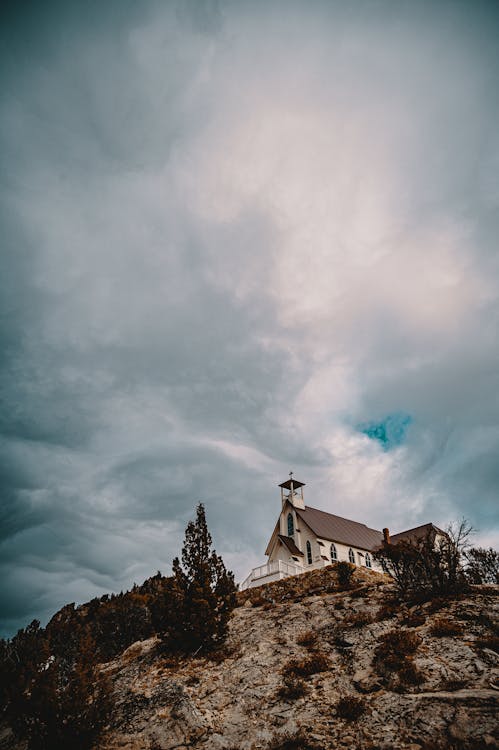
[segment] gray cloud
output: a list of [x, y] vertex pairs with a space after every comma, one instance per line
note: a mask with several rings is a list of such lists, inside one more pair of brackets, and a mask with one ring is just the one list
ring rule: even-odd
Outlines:
[[[0, 421], [2, 456], [1, 608], [5, 633], [70, 601], [125, 588], [160, 569], [166, 572], [197, 501], [205, 502], [215, 543], [240, 578], [260, 561], [278, 509], [277, 485], [292, 467], [306, 483], [309, 504], [395, 530], [430, 520], [441, 524], [465, 514], [480, 531], [480, 542], [497, 544], [498, 364], [498, 172], [497, 13], [491, 3], [216, 3], [59, 3], [4, 6], [0, 114], [2, 227]], [[357, 428], [396, 413], [411, 415], [406, 441], [387, 452]]]

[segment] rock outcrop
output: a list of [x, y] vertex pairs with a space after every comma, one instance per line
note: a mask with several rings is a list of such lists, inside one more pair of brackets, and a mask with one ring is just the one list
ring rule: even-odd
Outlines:
[[438, 600], [411, 608], [391, 603], [392, 587], [382, 575], [357, 570], [355, 590], [339, 591], [331, 568], [240, 594], [225, 647], [209, 657], [172, 658], [160, 653], [156, 639], [136, 643], [115, 660], [102, 666], [113, 682], [115, 711], [96, 750], [249, 750], [277, 748], [415, 750], [499, 748], [497, 720], [499, 678], [497, 646], [497, 587], [478, 587], [465, 598], [450, 601]]

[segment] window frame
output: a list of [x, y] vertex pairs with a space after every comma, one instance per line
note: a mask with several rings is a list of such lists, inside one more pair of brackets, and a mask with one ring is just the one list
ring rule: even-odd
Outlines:
[[366, 552], [365, 555], [365, 567], [369, 569], [372, 569], [372, 559], [370, 554], [367, 550]]
[[288, 537], [290, 537], [294, 536], [295, 531], [294, 520], [293, 516], [291, 512], [289, 512], [287, 516], [287, 533]]
[[333, 543], [331, 543], [330, 548], [330, 553], [331, 561], [333, 562], [338, 560], [338, 555], [336, 545]]
[[312, 549], [311, 544], [309, 540], [307, 540], [306, 545], [307, 562], [310, 566], [311, 565], [313, 561], [312, 554]]
[[348, 555], [349, 561], [350, 563], [355, 565], [356, 564], [355, 559], [355, 553], [352, 548], [349, 548]]

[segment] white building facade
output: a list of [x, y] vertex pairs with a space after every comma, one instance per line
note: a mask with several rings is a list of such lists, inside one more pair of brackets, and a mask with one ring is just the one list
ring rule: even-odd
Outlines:
[[[291, 471], [290, 478], [279, 486], [281, 491], [281, 510], [265, 552], [268, 557], [268, 562], [253, 569], [241, 585], [241, 589], [253, 587], [323, 567], [335, 562], [344, 561], [381, 572], [381, 567], [372, 554], [385, 540], [390, 541], [388, 528], [381, 531], [369, 528], [364, 524], [337, 516], [305, 505], [303, 488], [305, 484], [293, 478]], [[414, 537], [415, 532], [420, 532], [422, 537], [431, 529], [437, 530], [431, 523], [396, 535], [391, 539], [394, 543], [400, 538]]]

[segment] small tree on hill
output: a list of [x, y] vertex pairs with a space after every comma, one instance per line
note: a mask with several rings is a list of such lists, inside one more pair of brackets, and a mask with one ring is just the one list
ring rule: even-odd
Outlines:
[[339, 586], [343, 589], [347, 589], [351, 588], [352, 584], [352, 578], [354, 571], [354, 566], [350, 563], [345, 561], [341, 561], [336, 564], [336, 570], [338, 581]]
[[230, 616], [235, 603], [235, 588], [233, 572], [227, 571], [221, 557], [211, 550], [212, 540], [207, 527], [204, 507], [201, 503], [197, 508], [197, 521], [187, 524], [181, 562], [176, 557], [173, 562], [173, 576], [168, 624], [162, 636], [165, 646], [170, 649], [191, 652], [202, 649], [208, 651], [222, 643], [227, 634]]

